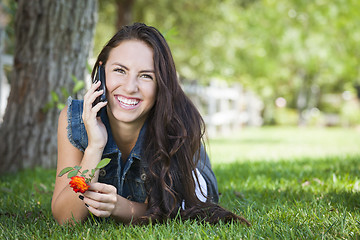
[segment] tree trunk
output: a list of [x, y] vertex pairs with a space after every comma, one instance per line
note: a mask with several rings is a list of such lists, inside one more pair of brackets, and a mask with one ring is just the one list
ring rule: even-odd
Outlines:
[[62, 0], [19, 0], [15, 23], [16, 45], [13, 72], [11, 78], [11, 91], [8, 99], [8, 103], [4, 117], [4, 121], [0, 129], [0, 172], [11, 171], [37, 166], [48, 167], [54, 167], [57, 159], [57, 122], [59, 111], [56, 107], [44, 111], [45, 105], [51, 101], [51, 91], [55, 91], [60, 96], [60, 88], [65, 87], [70, 93], [74, 85], [71, 77], [75, 76], [79, 79], [84, 79], [87, 59], [91, 48], [97, 13], [97, 0], [78, 0], [74, 1]]
[[308, 116], [306, 116], [306, 111], [318, 106], [320, 90], [317, 84], [316, 83], [317, 75], [313, 73], [306, 73], [305, 70], [301, 71], [300, 72], [300, 76], [303, 80], [302, 85], [299, 90], [299, 92], [297, 96], [297, 109], [299, 117], [298, 122], [298, 126], [306, 126], [308, 123]]
[[132, 20], [132, 8], [134, 4], [135, 0], [116, 0], [117, 12], [117, 16], [116, 27], [118, 30], [123, 26], [131, 24]]
[[[4, 76], [3, 69], [3, 60], [2, 62], [3, 54], [3, 41], [5, 33], [5, 31], [0, 21], [0, 123], [1, 125], [2, 113], [3, 112], [2, 105], [2, 95], [3, 77]], [[1, 8], [0, 10], [0, 15], [1, 13]]]

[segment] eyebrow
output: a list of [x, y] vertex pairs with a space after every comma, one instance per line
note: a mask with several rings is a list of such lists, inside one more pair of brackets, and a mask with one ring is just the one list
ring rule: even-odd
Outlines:
[[[119, 63], [113, 63], [112, 65], [120, 66], [121, 67], [127, 70], [128, 72], [129, 68]], [[143, 70], [139, 71], [139, 73], [150, 72], [151, 73], [155, 73], [155, 71], [151, 69], [152, 70]]]

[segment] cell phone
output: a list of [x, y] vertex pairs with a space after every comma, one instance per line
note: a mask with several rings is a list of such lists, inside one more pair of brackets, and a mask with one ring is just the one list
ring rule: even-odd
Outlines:
[[[105, 70], [103, 66], [99, 64], [98, 68], [93, 80], [93, 83], [97, 83], [99, 80], [101, 83], [97, 91], [102, 90], [103, 90], [103, 93], [98, 97], [97, 97], [93, 103], [93, 108], [97, 103], [106, 101], [106, 85], [105, 74]], [[100, 116], [100, 114], [103, 108], [98, 111], [97, 116]]]

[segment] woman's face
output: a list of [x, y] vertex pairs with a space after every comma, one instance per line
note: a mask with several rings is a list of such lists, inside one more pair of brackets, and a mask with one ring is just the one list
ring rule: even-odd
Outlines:
[[153, 55], [153, 51], [148, 45], [141, 41], [137, 40], [127, 40], [122, 42], [118, 46], [111, 50], [105, 66], [107, 96], [109, 111], [117, 120], [122, 122], [143, 124], [150, 110], [153, 106], [155, 102], [157, 89], [154, 68]]

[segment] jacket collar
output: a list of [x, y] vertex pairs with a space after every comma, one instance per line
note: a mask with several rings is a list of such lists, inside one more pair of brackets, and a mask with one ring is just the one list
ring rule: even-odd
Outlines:
[[[118, 146], [117, 146], [112, 134], [110, 125], [108, 117], [106, 111], [102, 111], [101, 115], [101, 119], [105, 126], [107, 131], [108, 137], [108, 141], [103, 152], [103, 155], [106, 155], [118, 152], [119, 151]], [[140, 131], [138, 138], [134, 147], [131, 152], [129, 157], [134, 157], [140, 160], [141, 160], [141, 156], [143, 147], [143, 143], [145, 136], [147, 126], [147, 122], [146, 120], [143, 126]]]

